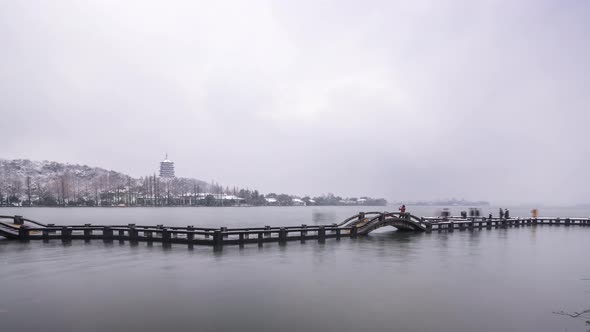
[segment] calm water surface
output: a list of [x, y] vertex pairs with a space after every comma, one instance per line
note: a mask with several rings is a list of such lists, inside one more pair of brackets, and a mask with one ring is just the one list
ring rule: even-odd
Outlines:
[[[411, 331], [587, 331], [584, 321], [552, 314], [556, 310], [575, 311], [590, 308], [590, 278], [589, 250], [590, 228], [538, 226], [534, 227], [443, 233], [397, 233], [394, 228], [384, 228], [368, 237], [356, 239], [327, 240], [325, 244], [291, 242], [284, 246], [269, 244], [264, 246], [225, 247], [222, 252], [213, 252], [211, 248], [173, 245], [171, 249], [141, 244], [132, 247], [128, 244], [74, 241], [70, 244], [33, 242], [24, 244], [0, 240], [0, 331], [219, 331]], [[21, 214], [31, 219], [58, 224], [88, 223], [99, 224], [153, 224], [211, 226], [244, 226], [318, 224], [337, 222], [357, 212], [359, 208], [339, 207], [293, 207], [289, 208], [163, 208], [62, 209], [58, 208], [1, 209], [0, 214]], [[589, 216], [590, 209], [548, 208], [540, 211], [545, 215]], [[420, 215], [432, 215], [434, 208], [411, 207], [410, 211]], [[513, 208], [512, 215], [528, 215], [529, 208]]]

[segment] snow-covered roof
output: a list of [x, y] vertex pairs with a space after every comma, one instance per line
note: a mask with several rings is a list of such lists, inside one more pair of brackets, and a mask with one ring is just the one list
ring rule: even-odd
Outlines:
[[234, 195], [224, 195], [223, 194], [222, 199], [227, 200], [243, 200], [243, 198], [238, 197]]

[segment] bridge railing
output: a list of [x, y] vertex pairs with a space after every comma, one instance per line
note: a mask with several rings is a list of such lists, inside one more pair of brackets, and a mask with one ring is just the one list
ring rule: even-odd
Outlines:
[[247, 243], [257, 243], [261, 245], [268, 242], [286, 243], [288, 241], [299, 240], [303, 241], [315, 239], [322, 241], [329, 238], [351, 237], [355, 235], [352, 227], [339, 227], [335, 224], [329, 225], [307, 225], [279, 227], [229, 228], [224, 227], [218, 228], [197, 228], [193, 226], [179, 227], [167, 227], [162, 225], [152, 226], [130, 224], [126, 225], [94, 225], [90, 224], [76, 225], [60, 225], [48, 224], [43, 227], [23, 225], [19, 227], [14, 226], [12, 234], [22, 241], [62, 239], [61, 241], [102, 239], [106, 242], [116, 241], [143, 242], [160, 242], [165, 245], [175, 243], [188, 244], [190, 248], [194, 245], [204, 245], [221, 246], [225, 244], [234, 244], [243, 245]]
[[352, 216], [337, 224], [338, 227], [341, 227], [353, 222], [357, 222], [358, 221], [363, 220], [369, 216], [378, 215], [382, 214], [382, 212], [371, 211], [369, 212], [360, 212], [357, 214]]
[[387, 218], [394, 218], [401, 221], [406, 221], [411, 224], [413, 224], [417, 227], [422, 230], [426, 230], [427, 226], [427, 222], [422, 218], [416, 216], [409, 213], [393, 212], [382, 212], [365, 223], [359, 227], [359, 232], [366, 232], [366, 230], [374, 227], [378, 227], [378, 224], [382, 222], [387, 221]]

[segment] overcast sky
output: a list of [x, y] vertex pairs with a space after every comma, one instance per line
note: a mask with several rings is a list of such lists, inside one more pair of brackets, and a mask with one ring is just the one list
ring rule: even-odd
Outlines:
[[484, 199], [497, 203], [569, 203], [590, 202], [590, 67], [590, 1], [511, 1], [386, 1], [301, 0], [293, 1], [118, 1], [5, 1], [0, 1], [0, 158], [24, 158], [86, 164], [122, 171], [138, 177], [155, 171], [166, 150], [176, 165], [178, 175], [273, 192], [381, 196], [392, 200], [450, 198]]

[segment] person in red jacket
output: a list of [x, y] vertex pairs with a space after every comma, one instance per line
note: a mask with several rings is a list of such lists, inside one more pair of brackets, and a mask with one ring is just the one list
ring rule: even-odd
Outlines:
[[403, 206], [400, 206], [399, 211], [400, 211], [400, 215], [404, 215], [406, 211], [406, 209], [405, 205], [401, 205]]

